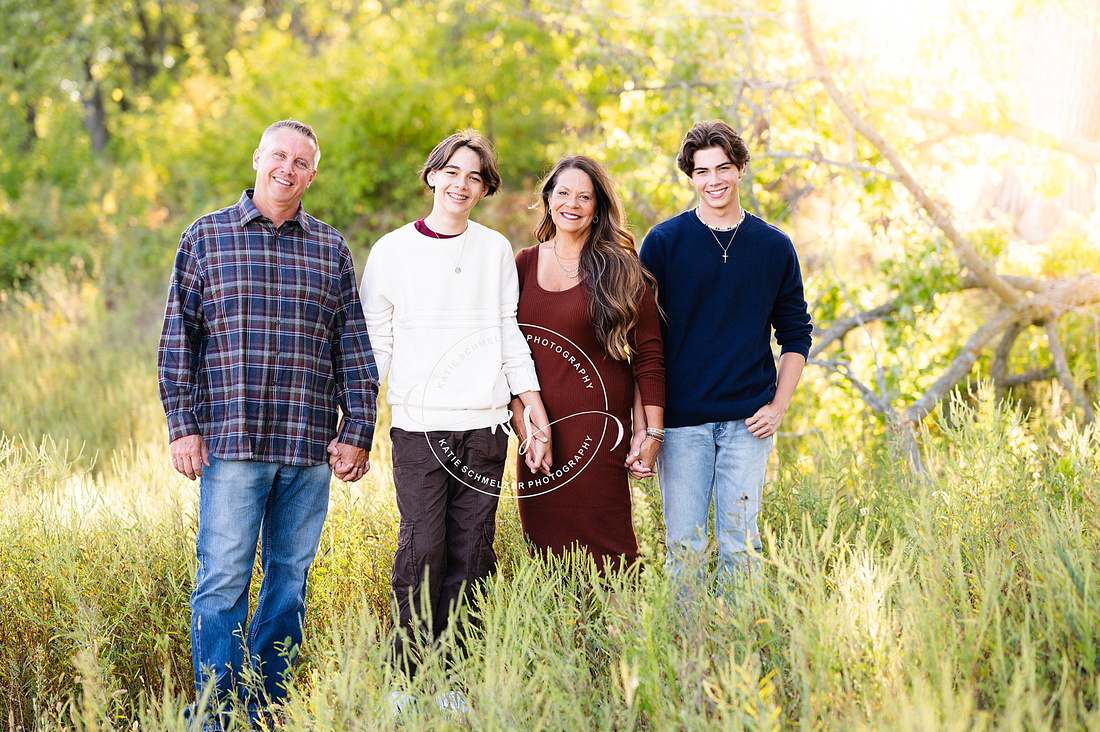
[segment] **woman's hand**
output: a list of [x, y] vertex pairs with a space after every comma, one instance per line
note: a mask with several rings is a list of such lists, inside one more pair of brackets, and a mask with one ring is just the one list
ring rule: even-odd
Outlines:
[[540, 428], [532, 423], [532, 434], [524, 456], [528, 468], [534, 473], [541, 473], [549, 476], [552, 465], [552, 445], [549, 428]]
[[662, 444], [642, 431], [635, 434], [632, 440], [630, 449], [625, 462], [625, 466], [632, 477], [640, 479], [656, 476], [655, 464], [656, 458]]
[[534, 473], [541, 473], [549, 475], [552, 464], [552, 453], [551, 432], [548, 419], [538, 391], [526, 391], [514, 397], [510, 404], [512, 415], [511, 423], [519, 441], [519, 448], [529, 469]]

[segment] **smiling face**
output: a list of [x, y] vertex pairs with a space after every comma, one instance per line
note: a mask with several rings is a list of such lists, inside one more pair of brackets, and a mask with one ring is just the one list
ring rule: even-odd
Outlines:
[[596, 200], [592, 180], [588, 174], [577, 168], [569, 168], [560, 173], [549, 195], [548, 206], [552, 220], [557, 230], [572, 235], [583, 240], [587, 238], [587, 232], [593, 221], [596, 208]]
[[463, 146], [457, 149], [441, 169], [429, 171], [426, 176], [428, 185], [434, 188], [433, 218], [442, 218], [453, 221], [467, 218], [476, 203], [485, 193], [486, 188], [481, 168], [481, 157], [468, 147]]
[[705, 214], [708, 210], [719, 215], [739, 209], [739, 183], [744, 173], [744, 168], [738, 168], [721, 147], [710, 147], [695, 151], [690, 179], [698, 195]]
[[253, 160], [257, 175], [253, 200], [259, 210], [267, 215], [266, 210], [294, 215], [304, 193], [316, 175], [315, 162], [317, 149], [312, 140], [300, 133], [288, 128], [280, 128], [271, 133], [254, 153]]

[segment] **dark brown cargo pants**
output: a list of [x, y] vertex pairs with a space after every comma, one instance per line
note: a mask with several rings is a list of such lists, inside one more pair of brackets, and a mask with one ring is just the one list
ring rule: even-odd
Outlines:
[[[391, 590], [399, 631], [395, 635], [394, 662], [412, 676], [420, 658], [448, 626], [450, 615], [467, 598], [473, 585], [489, 576], [495, 570], [496, 556], [493, 547], [496, 514], [507, 451], [507, 434], [501, 425], [494, 430], [488, 428], [466, 431], [411, 432], [391, 427], [393, 472], [400, 522], [398, 541], [391, 578]], [[461, 643], [461, 628], [455, 628], [457, 640]]]

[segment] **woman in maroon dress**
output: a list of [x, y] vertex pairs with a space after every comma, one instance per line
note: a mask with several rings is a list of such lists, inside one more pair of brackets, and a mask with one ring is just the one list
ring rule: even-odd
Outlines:
[[[533, 474], [522, 459], [517, 461], [519, 512], [525, 535], [538, 550], [557, 555], [578, 546], [589, 552], [601, 570], [616, 569], [637, 559], [638, 547], [632, 524], [628, 471], [637, 477], [650, 477], [663, 434], [664, 373], [660, 324], [650, 275], [644, 271], [634, 247], [634, 238], [625, 226], [622, 206], [606, 169], [590, 157], [576, 156], [560, 160], [541, 187], [543, 216], [535, 231], [539, 244], [521, 251], [516, 259], [520, 282], [518, 321], [532, 351], [553, 436], [553, 467], [548, 474]], [[522, 443], [527, 436], [520, 405], [514, 405], [513, 424]]]

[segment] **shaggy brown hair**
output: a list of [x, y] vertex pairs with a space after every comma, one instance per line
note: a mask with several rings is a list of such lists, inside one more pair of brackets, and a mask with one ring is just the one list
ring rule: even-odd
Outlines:
[[429, 172], [442, 170], [458, 149], [468, 147], [479, 156], [481, 163], [481, 174], [486, 189], [485, 196], [492, 196], [501, 187], [501, 178], [497, 169], [496, 153], [491, 143], [476, 130], [468, 129], [456, 133], [441, 141], [432, 151], [420, 172], [420, 178], [426, 187], [434, 191], [434, 187], [429, 184], [427, 176]]

